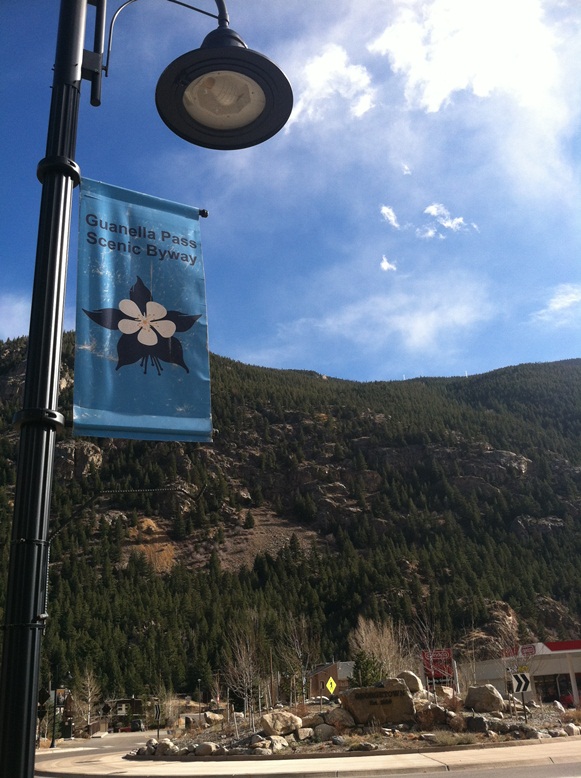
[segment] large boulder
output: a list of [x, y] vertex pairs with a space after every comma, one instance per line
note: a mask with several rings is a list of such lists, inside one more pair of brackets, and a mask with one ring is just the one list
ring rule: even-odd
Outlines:
[[257, 745], [266, 743], [266, 741], [262, 734], [256, 733], [255, 733], [250, 736], [249, 743], [250, 747], [252, 747], [257, 746]]
[[325, 723], [325, 720], [322, 714], [318, 713], [309, 713], [306, 715], [301, 717], [302, 719], [302, 727], [308, 727], [313, 728], [317, 726], [322, 723]]
[[494, 686], [490, 684], [480, 686], [470, 686], [467, 693], [464, 704], [465, 708], [479, 713], [486, 712], [499, 711], [503, 710], [504, 705], [504, 701], [502, 696]]
[[213, 755], [217, 751], [219, 747], [216, 743], [210, 742], [204, 742], [197, 745], [194, 752], [196, 756], [208, 756]]
[[461, 705], [461, 701], [454, 688], [449, 686], [443, 686], [437, 685], [435, 689], [435, 695], [441, 705], [448, 706], [455, 705], [457, 701]]
[[427, 703], [421, 706], [416, 706], [416, 720], [421, 729], [432, 729], [434, 726], [447, 724], [447, 711], [441, 706], [431, 703]]
[[339, 730], [349, 729], [355, 727], [356, 725], [352, 715], [345, 709], [338, 707], [325, 714], [324, 722], [334, 727]]
[[220, 723], [224, 721], [224, 716], [221, 714], [209, 711], [204, 712], [204, 717], [207, 724], [214, 725]]
[[339, 733], [336, 728], [328, 724], [323, 723], [314, 728], [314, 739], [319, 742], [329, 741]]
[[349, 712], [357, 724], [363, 725], [372, 724], [384, 725], [390, 723], [402, 723], [415, 720], [415, 709], [413, 697], [406, 683], [402, 679], [396, 678], [385, 679], [379, 686], [348, 689], [339, 696], [343, 708]]
[[284, 735], [289, 734], [302, 726], [302, 719], [299, 717], [287, 711], [278, 710], [269, 712], [263, 715], [260, 721], [260, 728], [264, 730], [267, 735]]
[[457, 733], [462, 732], [466, 729], [466, 725], [464, 716], [455, 713], [451, 711], [447, 711], [447, 725], [452, 731]]
[[276, 735], [271, 735], [269, 738], [271, 745], [272, 752], [276, 753], [283, 750], [284, 748], [288, 748], [289, 744], [285, 737]]
[[406, 670], [399, 673], [397, 677], [405, 682], [409, 690], [413, 694], [424, 691], [423, 683], [422, 682], [418, 675], [411, 671]]
[[489, 728], [489, 722], [482, 716], [472, 716], [465, 719], [466, 726], [468, 731], [474, 733], [486, 733]]
[[163, 738], [158, 744], [155, 751], [155, 758], [162, 758], [171, 755], [177, 754], [179, 751], [179, 747], [173, 743], [173, 741], [168, 738]]

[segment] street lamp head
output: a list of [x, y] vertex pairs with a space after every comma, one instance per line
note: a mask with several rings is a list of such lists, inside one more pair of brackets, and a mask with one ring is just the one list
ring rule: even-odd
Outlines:
[[262, 143], [278, 132], [289, 118], [293, 103], [292, 89], [286, 77], [274, 63], [262, 54], [249, 49], [238, 34], [226, 26], [220, 26], [206, 36], [200, 48], [181, 56], [169, 65], [159, 79], [156, 91], [156, 105], [161, 118], [172, 131], [183, 139], [200, 146], [213, 149], [241, 149]]

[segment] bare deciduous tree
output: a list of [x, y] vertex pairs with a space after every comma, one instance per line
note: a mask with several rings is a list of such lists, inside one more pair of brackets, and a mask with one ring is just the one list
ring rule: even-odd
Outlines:
[[167, 689], [161, 680], [155, 694], [160, 706], [161, 714], [161, 721], [165, 720], [165, 725], [168, 731], [175, 727], [179, 718], [179, 703], [172, 689]]
[[258, 633], [258, 619], [254, 619], [245, 626], [236, 628], [232, 631], [228, 642], [229, 652], [229, 657], [225, 664], [223, 676], [228, 687], [244, 701], [245, 715], [250, 714], [252, 726], [254, 722], [254, 709], [253, 702], [254, 692], [258, 689], [261, 676], [261, 648]]
[[83, 721], [83, 724], [90, 726], [96, 709], [101, 700], [101, 687], [91, 668], [85, 668], [81, 681], [73, 696], [74, 702], [75, 718]]
[[349, 636], [349, 646], [353, 656], [362, 653], [372, 658], [379, 665], [382, 677], [393, 677], [403, 670], [411, 670], [417, 672], [419, 668], [419, 653], [409, 630], [403, 625], [394, 624], [391, 620], [383, 623], [378, 623], [360, 616], [356, 627]]
[[212, 679], [209, 690], [212, 700], [215, 700], [218, 705], [220, 704], [221, 700], [221, 682], [222, 680], [219, 672], [212, 675]]
[[304, 704], [307, 692], [307, 677], [319, 653], [319, 639], [311, 622], [305, 615], [295, 617], [289, 617], [286, 628], [278, 647], [278, 655], [282, 671], [292, 679], [296, 689], [297, 681]]

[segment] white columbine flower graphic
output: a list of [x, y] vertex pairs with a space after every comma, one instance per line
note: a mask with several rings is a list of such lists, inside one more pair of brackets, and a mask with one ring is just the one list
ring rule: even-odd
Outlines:
[[117, 345], [118, 362], [115, 370], [140, 362], [145, 376], [149, 362], [157, 371], [159, 376], [162, 372], [162, 362], [179, 366], [189, 373], [189, 369], [185, 362], [182, 344], [176, 333], [185, 333], [199, 320], [202, 314], [190, 314], [175, 310], [168, 310], [161, 304], [153, 301], [151, 292], [138, 275], [136, 282], [130, 289], [130, 297], [120, 301], [118, 308], [103, 308], [91, 311], [83, 309], [86, 315], [99, 326], [121, 333]]
[[137, 340], [144, 346], [155, 346], [158, 341], [158, 336], [165, 338], [171, 338], [176, 331], [176, 324], [165, 318], [168, 310], [162, 305], [152, 301], [147, 301], [145, 309], [145, 315], [136, 303], [129, 299], [122, 299], [119, 304], [119, 310], [128, 317], [120, 320], [117, 328], [125, 335], [137, 334]]

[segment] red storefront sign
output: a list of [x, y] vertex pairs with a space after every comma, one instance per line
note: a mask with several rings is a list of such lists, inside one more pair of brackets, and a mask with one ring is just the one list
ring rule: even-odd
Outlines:
[[422, 650], [422, 660], [426, 676], [431, 679], [444, 678], [453, 678], [454, 673], [453, 668], [452, 648], [428, 650]]

